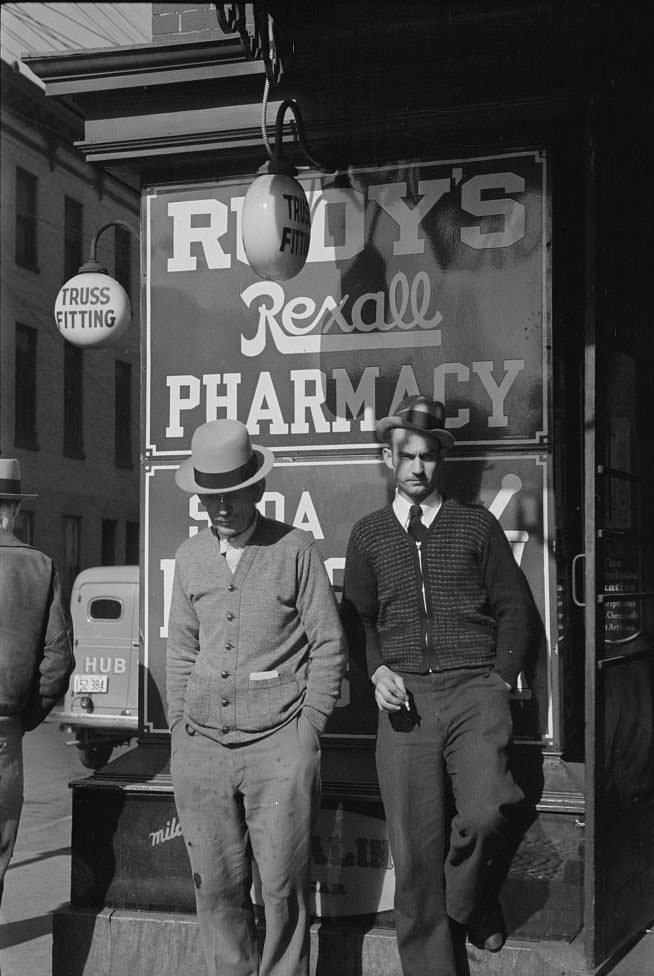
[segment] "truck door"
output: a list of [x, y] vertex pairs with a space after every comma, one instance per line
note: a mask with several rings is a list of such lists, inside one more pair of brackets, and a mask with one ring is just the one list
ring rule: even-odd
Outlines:
[[137, 682], [139, 673], [135, 663], [138, 657], [138, 647], [133, 646], [138, 604], [135, 586], [130, 582], [105, 582], [90, 581], [80, 584], [78, 606], [73, 609], [77, 615], [76, 648], [77, 667], [73, 679], [73, 708], [77, 704], [83, 709], [82, 699], [89, 698], [93, 701], [93, 712], [89, 716], [98, 727], [110, 727], [131, 707], [131, 714], [135, 714], [134, 702], [138, 700]]

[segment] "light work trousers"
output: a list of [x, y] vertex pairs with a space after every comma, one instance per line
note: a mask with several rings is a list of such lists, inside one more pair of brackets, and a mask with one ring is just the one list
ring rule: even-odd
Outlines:
[[2, 898], [5, 875], [13, 853], [23, 804], [23, 759], [22, 750], [23, 728], [21, 718], [0, 717], [0, 903]]
[[[225, 746], [196, 732], [182, 720], [173, 728], [171, 746], [171, 774], [178, 813], [193, 873], [198, 919], [209, 976], [307, 976], [309, 963], [309, 922], [308, 903], [310, 880], [311, 829], [320, 805], [320, 735], [302, 714], [265, 737], [238, 746]], [[253, 857], [260, 875], [266, 926], [263, 948], [259, 957], [251, 896]]]
[[[380, 712], [377, 742], [377, 765], [395, 868], [395, 917], [398, 945], [404, 976], [458, 976], [450, 920], [466, 925], [485, 898], [485, 875], [488, 861], [501, 855], [506, 841], [506, 812], [524, 797], [509, 772], [507, 752], [512, 735], [509, 690], [498, 675], [488, 669], [458, 670], [422, 675], [403, 673], [404, 680], [415, 701], [419, 721], [408, 731], [395, 731], [386, 712]], [[448, 813], [448, 776], [456, 810], [450, 824]]]

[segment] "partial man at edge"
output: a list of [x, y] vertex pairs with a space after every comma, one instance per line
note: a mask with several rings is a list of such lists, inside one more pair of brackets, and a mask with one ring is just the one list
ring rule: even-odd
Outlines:
[[71, 620], [69, 610], [63, 599], [58, 574], [51, 558], [21, 541], [13, 531], [22, 502], [39, 496], [21, 491], [21, 474], [18, 459], [0, 459], [0, 901], [2, 897], [5, 875], [14, 849], [23, 803], [23, 735], [40, 724], [65, 692], [74, 666]]

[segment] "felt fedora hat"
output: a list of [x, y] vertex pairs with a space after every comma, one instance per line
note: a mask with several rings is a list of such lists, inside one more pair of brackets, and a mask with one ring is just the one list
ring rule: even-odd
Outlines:
[[11, 500], [17, 500], [32, 499], [38, 497], [38, 494], [28, 493], [21, 492], [21, 476], [19, 460], [10, 458], [0, 458], [0, 499]]
[[193, 435], [191, 446], [191, 458], [181, 464], [175, 475], [177, 485], [186, 492], [201, 494], [225, 494], [245, 488], [265, 478], [274, 464], [274, 457], [268, 449], [252, 444], [246, 426], [237, 420], [223, 419], [208, 422], [197, 428]]
[[417, 432], [437, 439], [440, 443], [443, 451], [449, 450], [455, 442], [453, 435], [445, 429], [445, 409], [443, 403], [422, 395], [415, 395], [406, 398], [400, 402], [394, 414], [386, 417], [377, 422], [376, 426], [379, 438], [387, 441], [393, 429], [399, 428]]

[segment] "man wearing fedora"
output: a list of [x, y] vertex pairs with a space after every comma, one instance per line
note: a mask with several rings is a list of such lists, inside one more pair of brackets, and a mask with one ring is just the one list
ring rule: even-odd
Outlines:
[[[438, 466], [455, 439], [445, 428], [444, 404], [419, 394], [402, 400], [395, 413], [377, 423], [385, 464], [394, 474], [395, 495], [391, 504], [360, 519], [353, 528], [347, 551], [343, 603], [365, 643], [366, 663], [378, 708], [377, 767], [395, 866], [395, 918], [399, 951], [405, 976], [456, 976], [459, 935], [465, 928], [472, 943], [497, 952], [505, 940], [502, 914], [485, 870], [502, 851], [507, 811], [524, 797], [508, 770], [507, 754], [512, 732], [509, 696], [535, 637], [537, 613], [528, 585], [494, 516], [479, 504], [464, 504], [442, 495], [437, 486]], [[450, 790], [455, 809], [451, 824], [448, 820]]]
[[[184, 542], [177, 551], [168, 627], [167, 688], [173, 790], [193, 873], [199, 925], [209, 976], [307, 976], [309, 933], [308, 900], [311, 828], [320, 802], [320, 736], [336, 702], [345, 665], [344, 639], [332, 589], [314, 541], [305, 532], [262, 516], [256, 509], [274, 460], [270, 450], [251, 444], [246, 426], [229, 418], [203, 424], [193, 434], [190, 457], [176, 472], [177, 485], [185, 492], [198, 495], [212, 525]], [[250, 892], [253, 857], [259, 870], [266, 922], [264, 944], [259, 958]]]
[[38, 497], [21, 491], [21, 474], [18, 460], [0, 458], [0, 901], [6, 871], [13, 852], [23, 801], [23, 769], [22, 740], [24, 732], [32, 730], [41, 723], [65, 691], [74, 665], [70, 614], [64, 602], [55, 566], [49, 557], [24, 543], [12, 533], [22, 501]]

